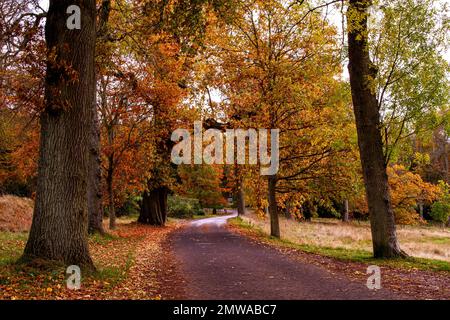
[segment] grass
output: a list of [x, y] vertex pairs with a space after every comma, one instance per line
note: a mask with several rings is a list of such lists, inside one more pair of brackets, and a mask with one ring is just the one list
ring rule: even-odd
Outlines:
[[0, 267], [9, 264], [14, 263], [18, 259], [19, 259], [22, 254], [25, 243], [28, 237], [28, 232], [21, 232], [17, 233], [6, 231], [2, 231], [0, 234]]
[[[311, 222], [298, 222], [292, 219], [287, 219], [280, 216], [280, 226], [282, 237], [294, 243], [302, 244], [315, 245], [320, 247], [343, 248], [351, 250], [354, 249], [372, 252], [372, 247], [370, 227], [369, 223], [365, 221], [353, 221], [349, 223], [344, 223], [336, 219], [315, 219]], [[407, 226], [403, 225], [397, 226], [397, 234], [403, 250], [411, 256], [422, 258], [445, 261], [450, 262], [450, 229], [437, 226], [420, 224], [422, 225]], [[249, 212], [243, 218], [249, 223], [261, 229], [266, 233], [270, 233], [270, 226], [268, 220]]]
[[122, 281], [126, 278], [131, 267], [134, 263], [135, 257], [132, 252], [128, 252], [125, 264], [121, 267], [113, 266], [106, 266], [98, 268], [96, 271], [88, 275], [91, 279], [106, 282], [110, 285], [113, 286]]
[[229, 220], [231, 224], [243, 229], [255, 235], [262, 240], [275, 245], [300, 250], [304, 252], [317, 254], [338, 259], [340, 260], [358, 262], [379, 265], [383, 265], [407, 269], [413, 269], [439, 271], [443, 271], [450, 272], [450, 263], [442, 260], [411, 257], [404, 259], [397, 259], [389, 260], [372, 258], [372, 251], [356, 248], [341, 247], [335, 246], [326, 246], [308, 243], [300, 243], [286, 237], [281, 239], [269, 236], [269, 234], [258, 225], [253, 224], [251, 219], [247, 218], [243, 219], [238, 217], [233, 219]]
[[102, 234], [98, 233], [97, 233], [90, 235], [89, 239], [94, 243], [102, 245], [104, 245], [114, 241], [115, 240], [119, 240], [120, 238], [114, 235], [107, 233]]
[[[48, 296], [58, 288], [63, 289], [66, 285], [66, 275], [65, 271], [67, 266], [61, 265], [41, 265], [39, 262], [31, 264], [22, 264], [17, 262], [23, 252], [28, 236], [28, 232], [20, 232], [0, 231], [0, 291], [9, 287], [16, 291], [18, 296], [24, 297], [27, 293], [30, 297], [45, 297], [46, 292], [43, 293], [42, 289], [52, 288]], [[127, 278], [129, 271], [135, 260], [136, 242], [143, 237], [139, 235], [128, 235], [124, 237], [118, 234], [99, 234], [97, 233], [89, 236], [89, 243], [90, 251], [96, 267], [95, 271], [82, 270], [84, 284], [99, 282], [110, 288]], [[118, 220], [118, 223], [128, 223], [126, 219], [122, 220]]]
[[202, 215], [193, 215], [192, 219], [196, 220], [200, 219], [211, 218], [216, 217], [219, 215], [208, 214], [204, 214]]

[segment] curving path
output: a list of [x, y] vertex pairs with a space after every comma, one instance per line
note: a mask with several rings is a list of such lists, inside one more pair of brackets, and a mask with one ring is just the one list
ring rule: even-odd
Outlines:
[[185, 294], [187, 299], [402, 299], [387, 290], [372, 291], [368, 289], [365, 283], [353, 282], [343, 276], [332, 274], [323, 268], [314, 265], [296, 261], [273, 248], [254, 242], [247, 238], [231, 231], [226, 226], [227, 219], [234, 217], [236, 213], [232, 215], [204, 219], [192, 222], [185, 228], [177, 231], [170, 236], [174, 255], [185, 280]]

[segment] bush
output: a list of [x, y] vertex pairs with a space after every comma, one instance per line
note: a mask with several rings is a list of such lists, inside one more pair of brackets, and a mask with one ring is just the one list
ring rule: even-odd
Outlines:
[[183, 197], [175, 196], [168, 196], [168, 215], [177, 218], [190, 218], [196, 215], [200, 215], [204, 214], [198, 199], [187, 198]]
[[432, 205], [430, 214], [433, 220], [443, 223], [447, 222], [450, 215], [450, 186], [443, 181], [439, 181], [438, 186], [440, 190], [440, 195], [439, 200]]
[[129, 196], [125, 201], [122, 206], [116, 209], [116, 215], [117, 217], [126, 216], [134, 216], [139, 215], [141, 197], [137, 196]]
[[437, 201], [439, 202], [435, 202], [432, 206], [431, 212], [430, 214], [433, 219], [434, 220], [443, 223], [447, 222], [448, 219], [450, 215], [450, 204], [445, 202]]

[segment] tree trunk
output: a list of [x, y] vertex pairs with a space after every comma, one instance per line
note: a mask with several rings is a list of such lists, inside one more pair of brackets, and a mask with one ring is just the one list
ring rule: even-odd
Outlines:
[[314, 212], [314, 204], [309, 201], [309, 200], [305, 202], [302, 207], [303, 215], [306, 221], [311, 222]]
[[419, 204], [419, 215], [422, 220], [424, 217], [423, 212], [424, 212], [423, 208], [424, 209], [423, 203], [421, 201]]
[[349, 220], [349, 203], [347, 198], [344, 202], [344, 207], [343, 222], [348, 222]]
[[388, 181], [386, 171], [386, 165], [383, 153], [382, 139], [380, 129], [380, 116], [376, 97], [372, 90], [372, 84], [370, 80], [376, 76], [376, 71], [370, 59], [368, 50], [367, 27], [368, 10], [371, 0], [350, 0], [348, 13], [349, 29], [348, 33], [349, 59], [349, 69], [352, 97], [357, 130], [361, 161], [369, 209], [374, 257], [379, 258], [388, 258], [406, 255], [401, 250], [398, 243], [394, 218], [388, 186]]
[[[65, 263], [88, 267], [93, 267], [87, 243], [88, 225], [88, 205], [87, 192], [89, 161], [89, 140], [92, 114], [95, 101], [95, 72], [94, 67], [95, 45], [95, 19], [96, 9], [94, 0], [51, 0], [46, 20], [45, 35], [48, 52], [47, 59], [47, 71], [45, 81], [45, 107], [40, 117], [41, 130], [37, 190], [33, 219], [29, 237], [24, 251], [23, 262], [35, 258], [60, 261]], [[81, 9], [81, 30], [70, 30], [66, 27], [67, 9], [71, 5], [78, 5]]]
[[269, 205], [269, 211], [271, 227], [271, 236], [278, 238], [280, 238], [279, 218], [278, 216], [276, 198], [276, 186], [277, 180], [276, 175], [272, 175], [268, 177], [268, 183]]
[[140, 215], [138, 219], [138, 223], [148, 224], [156, 226], [164, 226], [166, 221], [167, 215], [167, 203], [168, 189], [164, 187], [160, 187], [150, 191], [151, 192], [146, 191], [143, 193], [143, 197], [140, 211]]
[[449, 137], [444, 133], [444, 173], [444, 180], [448, 183], [450, 183], [449, 172], [449, 160], [448, 149], [448, 145]]
[[292, 218], [291, 213], [291, 202], [288, 200], [286, 204], [285, 211], [285, 215], [286, 219], [290, 219]]
[[109, 165], [106, 180], [107, 184], [108, 196], [108, 203], [109, 225], [110, 230], [114, 230], [116, 226], [116, 219], [115, 210], [114, 199], [113, 178], [114, 173], [113, 164], [113, 156], [111, 155], [108, 157], [109, 161]]
[[243, 182], [242, 178], [240, 179], [239, 180], [237, 190], [237, 207], [238, 215], [240, 216], [245, 214], [245, 194], [243, 188]]
[[101, 185], [100, 152], [100, 134], [97, 109], [94, 108], [92, 129], [91, 127], [89, 166], [88, 191], [88, 201], [89, 223], [89, 228], [88, 226], [89, 233], [95, 233], [97, 232], [103, 234], [104, 232], [102, 221], [103, 221]]

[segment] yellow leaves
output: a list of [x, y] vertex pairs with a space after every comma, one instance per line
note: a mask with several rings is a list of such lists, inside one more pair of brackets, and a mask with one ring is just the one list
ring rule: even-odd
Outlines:
[[419, 221], [419, 216], [414, 207], [420, 202], [423, 204], [432, 202], [439, 196], [439, 188], [432, 184], [423, 181], [419, 175], [411, 172], [401, 165], [394, 165], [387, 168], [392, 203], [397, 223], [406, 224], [411, 224]]

